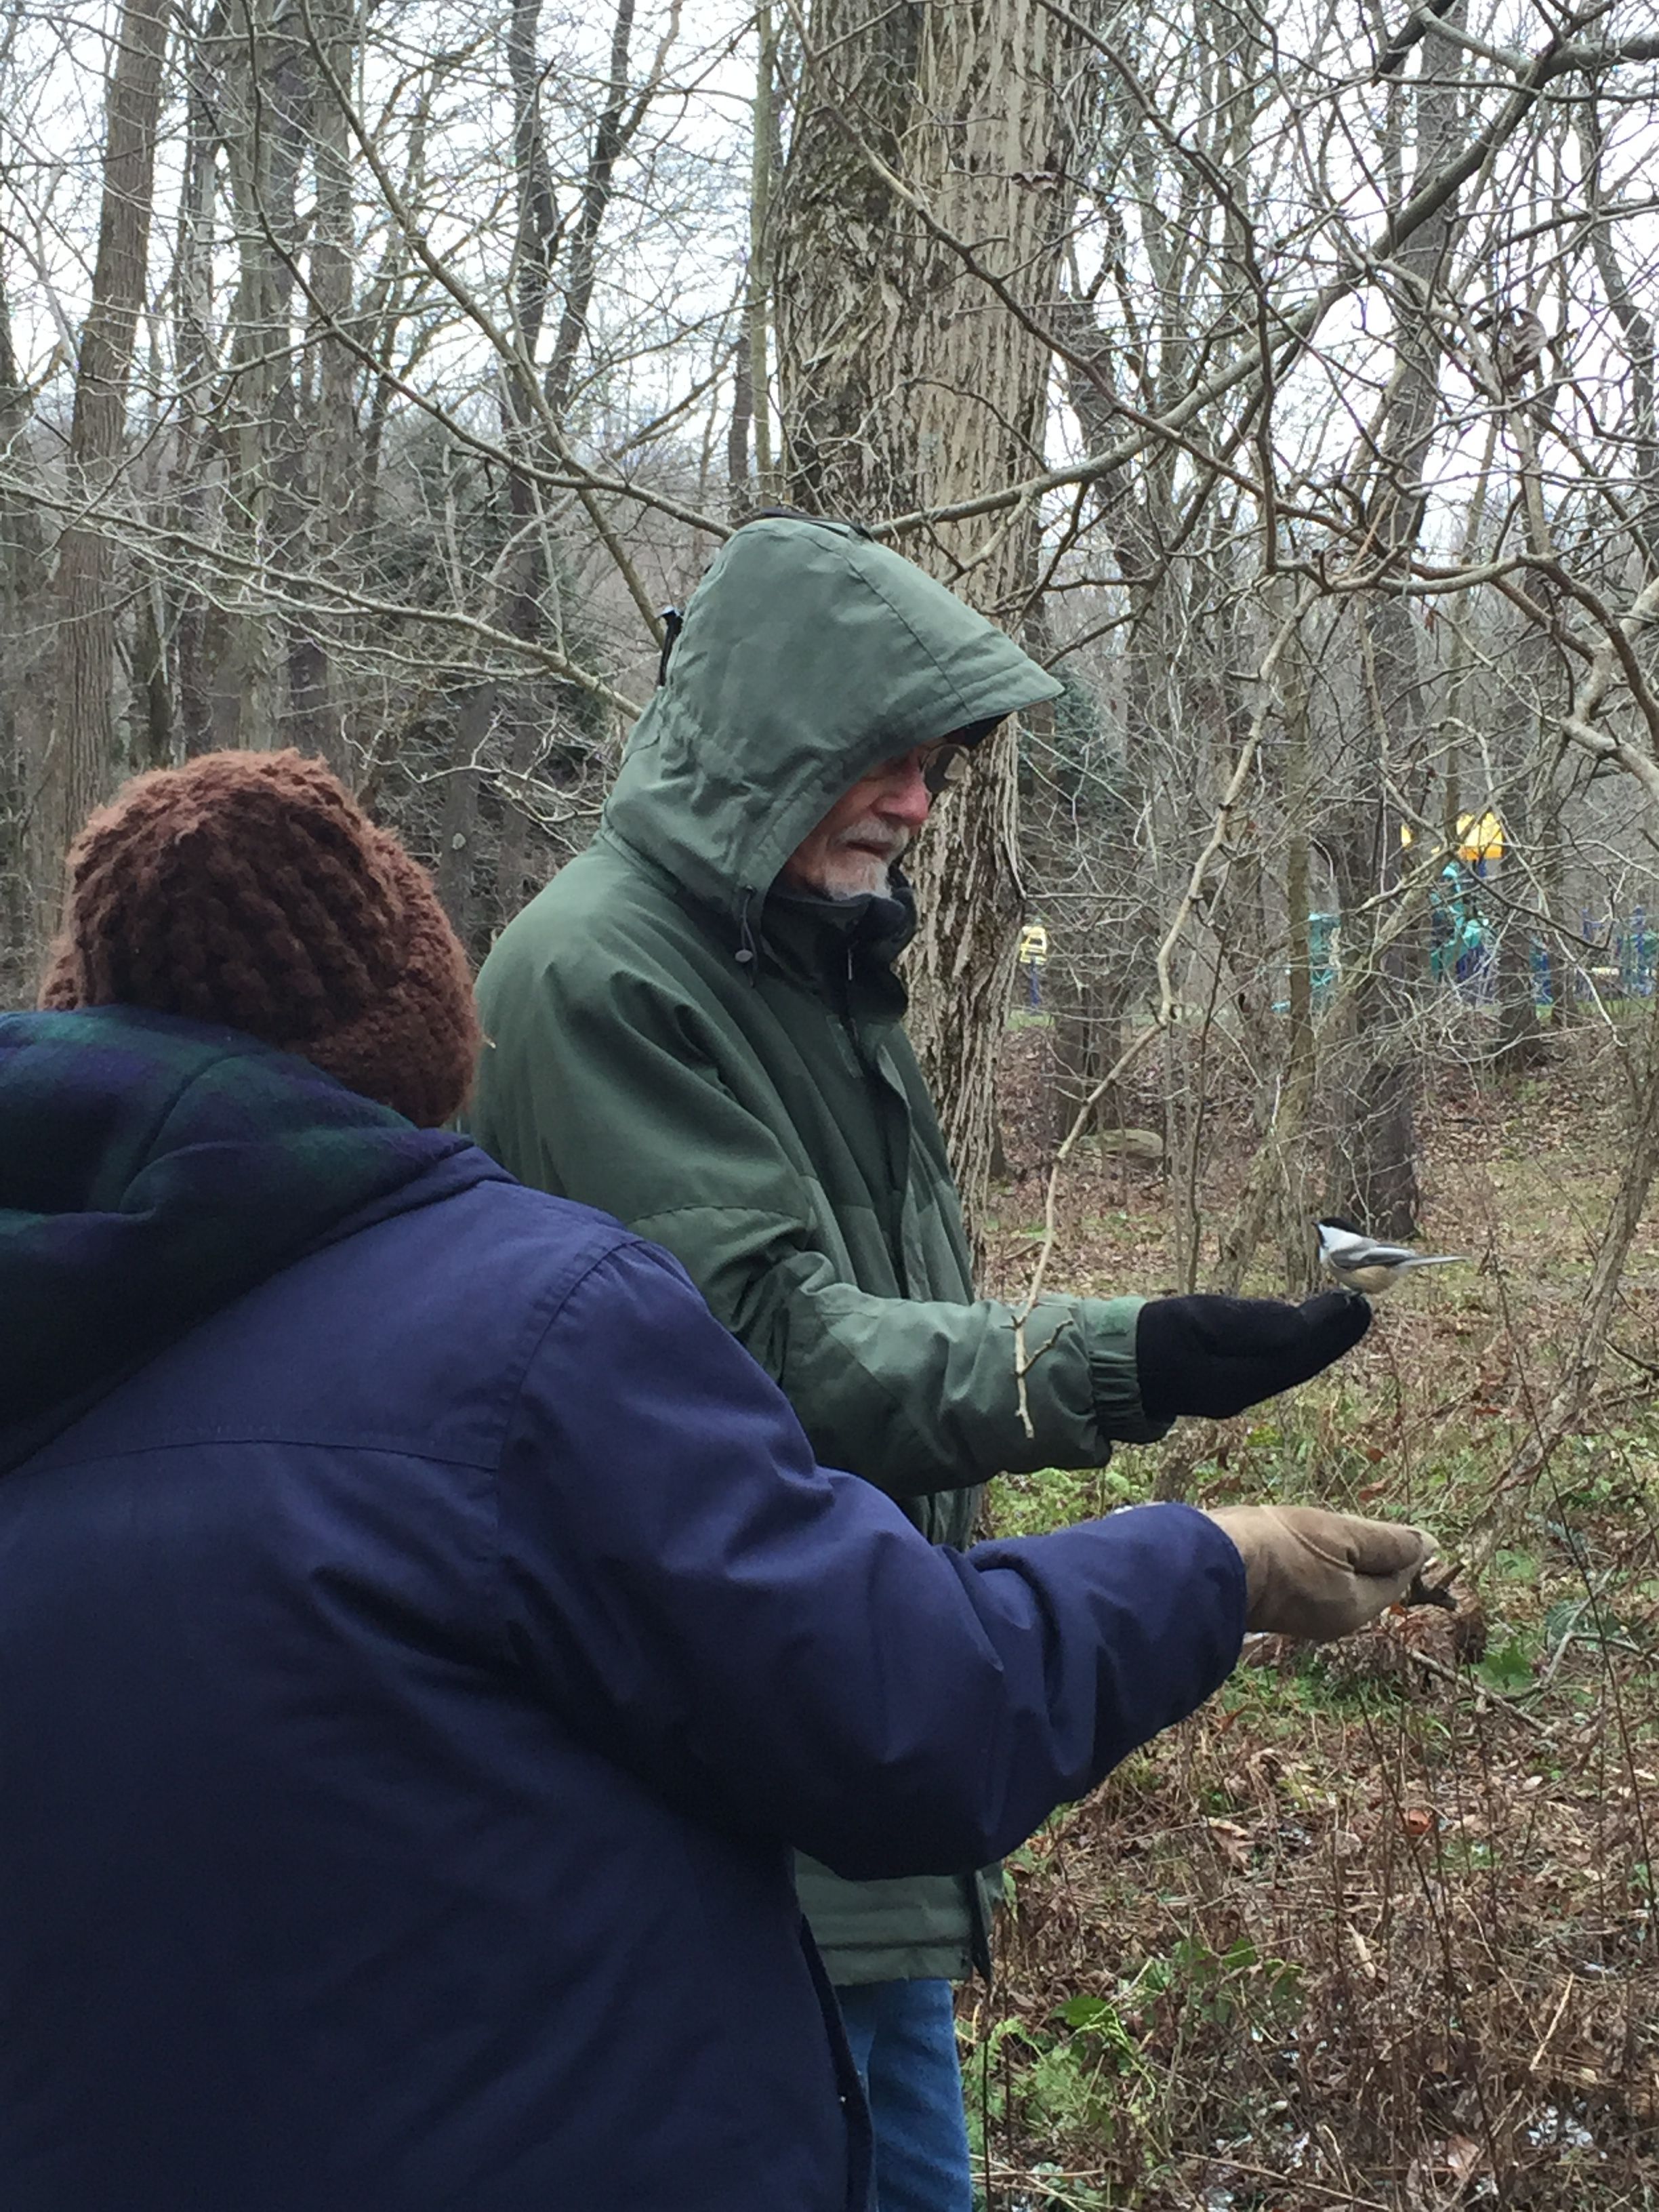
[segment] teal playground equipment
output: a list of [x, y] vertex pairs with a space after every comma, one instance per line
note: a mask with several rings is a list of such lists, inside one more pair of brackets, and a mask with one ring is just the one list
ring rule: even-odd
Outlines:
[[[1659, 924], [1638, 904], [1625, 917], [1580, 909], [1580, 933], [1583, 948], [1566, 964], [1543, 939], [1528, 933], [1528, 957], [1534, 1004], [1547, 1008], [1564, 980], [1575, 997], [1651, 998], [1659, 977]], [[1474, 1004], [1488, 1004], [1495, 996], [1501, 923], [1482, 903], [1483, 868], [1456, 861], [1446, 865], [1431, 894], [1430, 973], [1432, 980]], [[1313, 998], [1316, 1007], [1330, 999], [1340, 966], [1340, 914], [1316, 909], [1307, 917]], [[1288, 1011], [1288, 997], [1275, 1000], [1275, 1012]], [[1522, 926], [1512, 916], [1508, 927]]]
[[1317, 1006], [1328, 1000], [1334, 988], [1338, 969], [1336, 941], [1340, 916], [1337, 912], [1316, 910], [1309, 915], [1309, 949], [1311, 988], [1314, 1003]]
[[[1337, 940], [1340, 918], [1340, 912], [1314, 910], [1308, 915], [1308, 945], [1311, 995], [1316, 1009], [1328, 1000], [1334, 988], [1340, 967]], [[1283, 994], [1273, 1000], [1273, 1012], [1282, 1014], [1289, 1012], [1288, 984]]]
[[[1638, 904], [1626, 917], [1580, 909], [1581, 948], [1569, 963], [1546, 939], [1528, 933], [1528, 957], [1534, 1003], [1549, 1007], [1564, 981], [1574, 996], [1650, 997], [1659, 969], [1659, 929], [1650, 925], [1644, 907]], [[1437, 980], [1449, 982], [1462, 994], [1480, 1002], [1491, 1000], [1495, 993], [1499, 925], [1480, 905], [1482, 870], [1448, 865], [1432, 899], [1433, 941], [1431, 970]], [[1513, 916], [1507, 927], [1522, 926]]]
[[1436, 981], [1449, 981], [1475, 997], [1490, 995], [1497, 949], [1497, 933], [1478, 906], [1477, 878], [1462, 863], [1451, 862], [1443, 869], [1440, 881], [1431, 891], [1431, 974]]

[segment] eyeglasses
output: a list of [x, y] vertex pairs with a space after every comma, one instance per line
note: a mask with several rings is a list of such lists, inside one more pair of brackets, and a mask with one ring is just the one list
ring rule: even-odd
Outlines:
[[934, 797], [965, 781], [968, 748], [957, 739], [945, 738], [890, 757], [866, 772], [860, 781], [868, 783], [886, 782], [908, 775], [913, 767], [919, 772], [928, 794]]

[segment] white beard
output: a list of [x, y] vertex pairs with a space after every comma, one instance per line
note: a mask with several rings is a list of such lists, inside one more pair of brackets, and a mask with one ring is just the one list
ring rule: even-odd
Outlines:
[[849, 848], [826, 856], [818, 888], [829, 899], [845, 901], [869, 896], [886, 896], [890, 892], [892, 864], [890, 859], [871, 853]]

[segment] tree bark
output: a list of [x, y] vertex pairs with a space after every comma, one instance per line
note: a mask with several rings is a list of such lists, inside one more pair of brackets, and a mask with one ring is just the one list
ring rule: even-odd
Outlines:
[[[307, 566], [326, 578], [337, 577], [357, 507], [362, 455], [356, 413], [356, 360], [342, 334], [353, 312], [351, 171], [347, 118], [328, 79], [351, 83], [355, 10], [340, 0], [310, 0], [310, 20], [322, 56], [307, 56], [309, 134], [316, 181], [309, 274], [313, 326], [308, 416], [301, 429], [295, 471]], [[289, 681], [295, 741], [349, 781], [351, 764], [329, 640], [322, 624], [297, 617], [290, 627]]]
[[[223, 46], [227, 0], [208, 0], [186, 46], [186, 143], [176, 231], [173, 295], [173, 337], [179, 397], [172, 489], [164, 520], [198, 539], [208, 536], [213, 497], [209, 478], [223, 459], [214, 422], [214, 359], [211, 333], [213, 237], [219, 148], [216, 58]], [[168, 578], [163, 586], [171, 636], [173, 739], [191, 758], [213, 744], [208, 602], [196, 578]]]
[[[1401, 887], [1401, 818], [1395, 793], [1422, 781], [1425, 716], [1416, 617], [1401, 594], [1385, 590], [1358, 610], [1368, 696], [1343, 776], [1350, 793], [1332, 850], [1342, 915], [1341, 959], [1355, 980], [1346, 996], [1348, 1030], [1335, 1071], [1341, 1097], [1328, 1171], [1328, 1205], [1384, 1237], [1406, 1238], [1415, 1233], [1419, 1201], [1416, 1109], [1420, 1074], [1413, 1016], [1417, 999], [1411, 936], [1395, 935], [1386, 952], [1376, 949], [1382, 900], [1408, 895]], [[1439, 415], [1438, 374], [1442, 348], [1436, 305], [1460, 219], [1455, 194], [1400, 247], [1395, 368], [1377, 436], [1366, 531], [1373, 555], [1385, 575], [1398, 570], [1418, 545], [1427, 504], [1427, 469]], [[1425, 24], [1419, 79], [1396, 97], [1390, 128], [1399, 133], [1407, 96], [1415, 120], [1415, 190], [1449, 168], [1468, 130], [1460, 80], [1462, 53], [1436, 21]], [[1444, 19], [1452, 33], [1463, 28], [1468, 0], [1454, 0]], [[1385, 160], [1398, 179], [1398, 137], [1385, 145]]]
[[[138, 317], [145, 299], [155, 148], [169, 14], [160, 0], [126, 0], [119, 17], [107, 98], [101, 211], [91, 300], [81, 339], [68, 457], [72, 496], [106, 503], [114, 491], [124, 455], [128, 383]], [[43, 757], [34, 762], [30, 866], [35, 937], [42, 942], [55, 925], [64, 851], [88, 812], [106, 796], [118, 768], [112, 696], [118, 641], [114, 548], [108, 529], [95, 521], [66, 527], [60, 543], [55, 596], [59, 641]]]
[[[0, 662], [8, 679], [0, 690], [0, 1009], [23, 1002], [32, 979], [33, 933], [24, 836], [27, 781], [21, 744], [31, 702], [38, 697], [41, 653], [35, 612], [42, 580], [43, 539], [38, 509], [6, 489], [0, 491]], [[14, 348], [9, 300], [0, 288], [0, 453], [19, 471], [28, 471], [27, 441], [30, 400], [20, 380]]]
[[[225, 88], [222, 137], [238, 234], [239, 280], [232, 307], [228, 375], [218, 412], [225, 463], [224, 532], [248, 562], [249, 584], [232, 604], [211, 607], [204, 625], [204, 691], [212, 744], [266, 750], [286, 736], [294, 672], [283, 624], [259, 603], [258, 571], [270, 551], [290, 557], [303, 538], [303, 465], [293, 361], [294, 265], [298, 253], [297, 191], [307, 142], [311, 61], [289, 0], [229, 0], [228, 21], [217, 49]], [[302, 653], [300, 680], [309, 680]]]
[[[800, 121], [781, 195], [777, 284], [778, 358], [793, 498], [817, 511], [858, 515], [947, 503], [1041, 466], [1050, 348], [963, 259], [963, 246], [1027, 308], [1045, 311], [1056, 289], [1059, 233], [1057, 185], [1064, 168], [1063, 33], [1039, 0], [937, 0], [895, 9], [878, 0], [818, 0], [810, 26]], [[971, 1224], [977, 1215], [994, 1153], [994, 1066], [1006, 1009], [1019, 915], [1015, 734], [1007, 726], [980, 748], [971, 779], [940, 807], [941, 822], [919, 848], [915, 878], [921, 925], [909, 961], [913, 1034], [933, 1088]], [[939, 526], [902, 548], [981, 611], [1018, 633], [1035, 578], [1036, 519], [1022, 510], [1006, 521]]]
[[1288, 985], [1284, 1047], [1273, 1104], [1244, 1182], [1243, 1193], [1223, 1235], [1212, 1288], [1237, 1295], [1270, 1223], [1274, 1224], [1286, 1281], [1294, 1291], [1308, 1288], [1313, 1264], [1310, 1247], [1306, 1127], [1317, 1066], [1310, 927], [1312, 801], [1309, 668], [1299, 639], [1288, 648], [1281, 663], [1280, 703], [1285, 733], [1284, 801], [1287, 837], [1285, 878]]
[[634, 0], [617, 0], [605, 104], [598, 119], [568, 256], [564, 303], [544, 386], [552, 416], [562, 425], [569, 410], [581, 347], [587, 335], [600, 232], [614, 192], [616, 165], [631, 135], [629, 118], [629, 52], [635, 13]]
[[[774, 497], [769, 406], [769, 331], [774, 181], [776, 166], [776, 53], [770, 7], [763, 0], [756, 16], [757, 56], [752, 130], [748, 250], [738, 342], [734, 358], [732, 410], [728, 434], [728, 511], [735, 523]], [[752, 434], [753, 466], [751, 477], [750, 453]]]

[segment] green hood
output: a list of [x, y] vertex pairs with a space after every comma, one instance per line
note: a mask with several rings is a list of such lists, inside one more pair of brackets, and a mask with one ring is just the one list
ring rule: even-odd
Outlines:
[[726, 543], [692, 598], [663, 684], [635, 725], [605, 815], [605, 830], [660, 866], [697, 899], [741, 921], [753, 916], [787, 858], [854, 780], [880, 762], [969, 726], [992, 722], [1057, 695], [1061, 687], [999, 629], [907, 560], [848, 525], [775, 517], [745, 525]]

